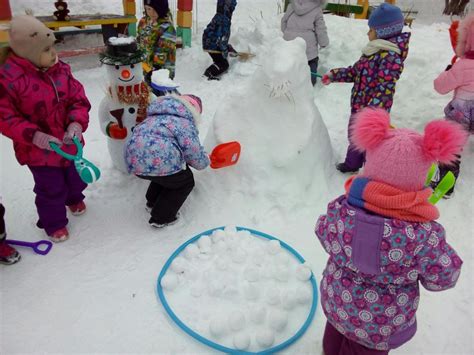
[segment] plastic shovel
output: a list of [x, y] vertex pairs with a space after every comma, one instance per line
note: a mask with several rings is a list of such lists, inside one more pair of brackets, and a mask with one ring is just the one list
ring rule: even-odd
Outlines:
[[449, 171], [438, 184], [436, 188], [433, 193], [428, 200], [429, 200], [430, 203], [435, 204], [454, 186], [456, 180], [454, 175], [453, 173]]
[[7, 244], [12, 245], [32, 248], [35, 253], [41, 255], [45, 255], [49, 253], [52, 247], [52, 242], [47, 240], [41, 240], [37, 242], [31, 242], [15, 240], [8, 240], [7, 238], [6, 242]]
[[210, 155], [211, 164], [210, 165], [212, 169], [217, 169], [229, 166], [234, 165], [238, 162], [240, 156], [241, 150], [241, 146], [238, 141], [231, 142], [220, 144], [215, 147]]

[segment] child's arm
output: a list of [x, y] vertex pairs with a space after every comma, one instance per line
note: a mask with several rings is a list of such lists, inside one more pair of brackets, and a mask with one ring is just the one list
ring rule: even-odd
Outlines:
[[356, 77], [358, 73], [355, 68], [355, 67], [357, 63], [356, 63], [352, 66], [351, 66], [344, 68], [338, 68], [330, 70], [329, 74], [329, 78], [331, 82], [345, 82], [347, 83], [354, 82]]
[[89, 113], [91, 106], [89, 101], [85, 93], [83, 85], [79, 81], [75, 79], [70, 71], [70, 68], [68, 68], [69, 72], [69, 86], [68, 109], [68, 119], [70, 123], [76, 122], [80, 124], [83, 132], [87, 129], [89, 122]]
[[395, 84], [398, 80], [403, 70], [403, 64], [399, 64], [395, 62], [396, 56], [387, 55], [384, 59], [382, 59], [378, 68], [373, 71], [374, 77], [367, 81], [370, 88], [371, 86], [370, 94], [370, 98], [367, 106], [378, 107], [388, 110], [392, 107], [393, 100], [382, 100], [382, 98], [393, 94], [395, 89]]
[[419, 278], [421, 283], [427, 290], [434, 291], [442, 291], [454, 287], [459, 277], [462, 264], [462, 260], [450, 245], [446, 242], [444, 229], [442, 228], [438, 231], [431, 232], [430, 239], [419, 254], [420, 273]]
[[457, 69], [456, 62], [450, 70], [445, 71], [440, 74], [434, 81], [434, 88], [438, 93], [443, 95], [448, 93], [453, 90], [462, 85], [463, 81], [463, 77], [461, 73]]
[[315, 32], [318, 45], [323, 48], [329, 45], [329, 40], [327, 32], [327, 30], [322, 12], [318, 12], [318, 13], [315, 19], [314, 26], [314, 30]]
[[287, 25], [288, 20], [293, 11], [291, 2], [288, 6], [286, 11], [284, 15], [281, 20], [281, 31], [284, 33], [286, 31]]
[[0, 81], [0, 132], [15, 142], [23, 144], [33, 144], [33, 137], [37, 131], [40, 131], [39, 127], [35, 124], [24, 118], [17, 109], [12, 98], [3, 84]]
[[176, 123], [168, 127], [173, 133], [176, 138], [181, 151], [187, 164], [196, 169], [201, 170], [205, 168], [209, 165], [210, 161], [208, 156], [200, 142], [198, 132], [194, 125], [187, 122], [173, 122]]

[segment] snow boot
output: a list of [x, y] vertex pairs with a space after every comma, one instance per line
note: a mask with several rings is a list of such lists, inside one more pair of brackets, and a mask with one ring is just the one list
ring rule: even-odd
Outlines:
[[77, 216], [84, 214], [86, 210], [86, 206], [84, 202], [85, 201], [82, 201], [78, 203], [70, 206], [68, 206], [72, 214], [72, 215]]
[[150, 218], [149, 222], [150, 226], [154, 227], [155, 228], [163, 228], [167, 226], [170, 226], [178, 222], [180, 215], [180, 213], [178, 212], [175, 219], [169, 222], [165, 223], [160, 223], [156, 221], [155, 221], [153, 217]]
[[49, 234], [49, 238], [52, 242], [59, 243], [57, 242], [62, 242], [68, 239], [69, 238], [69, 234], [67, 228], [65, 227], [56, 231], [50, 235]]
[[149, 213], [151, 213], [153, 206], [153, 204], [147, 202], [145, 206], [145, 210]]
[[220, 80], [221, 76], [228, 70], [228, 66], [226, 69], [220, 67], [215, 63], [208, 67], [204, 73], [204, 77], [205, 75], [208, 79], [209, 80]]
[[346, 163], [340, 163], [336, 165], [336, 169], [342, 173], [354, 173], [358, 172], [359, 169], [350, 168]]
[[10, 265], [20, 261], [21, 257], [21, 256], [16, 249], [7, 244], [5, 240], [0, 241], [0, 262], [1, 264]]

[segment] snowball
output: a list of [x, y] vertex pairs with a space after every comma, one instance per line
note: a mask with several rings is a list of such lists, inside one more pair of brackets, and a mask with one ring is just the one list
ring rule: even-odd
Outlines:
[[281, 301], [283, 308], [287, 310], [291, 310], [295, 307], [297, 302], [297, 298], [295, 292], [290, 290], [287, 290], [281, 293]]
[[236, 334], [233, 339], [233, 343], [235, 348], [238, 350], [246, 350], [250, 345], [250, 338], [249, 334], [245, 333], [240, 333], [242, 334]]
[[161, 280], [161, 284], [162, 288], [169, 291], [173, 290], [177, 287], [178, 283], [178, 278], [176, 274], [171, 273], [169, 274], [167, 273]]
[[198, 241], [197, 243], [201, 253], [207, 253], [211, 251], [211, 247], [212, 243], [210, 237], [208, 236], [201, 236]]
[[253, 264], [261, 266], [262, 265], [265, 263], [265, 255], [263, 250], [259, 248], [257, 248], [251, 252], [251, 257], [250, 257]]
[[283, 311], [275, 310], [270, 313], [268, 318], [270, 327], [277, 331], [282, 331], [286, 326], [288, 322], [288, 313]]
[[265, 321], [266, 315], [267, 312], [265, 307], [259, 306], [254, 306], [250, 308], [250, 319], [253, 323], [257, 324], [261, 324]]
[[232, 225], [229, 225], [225, 227], [224, 230], [227, 234], [227, 235], [236, 234], [237, 232], [236, 226]]
[[256, 340], [259, 345], [264, 348], [268, 348], [269, 347], [274, 343], [275, 339], [274, 333], [272, 330], [268, 329], [261, 329], [257, 331], [256, 336]]
[[277, 266], [274, 272], [274, 277], [279, 281], [283, 282], [287, 282], [289, 278], [289, 270], [288, 266]]
[[110, 37], [108, 40], [108, 41], [112, 46], [121, 45], [131, 44], [135, 42], [135, 38], [133, 37]]
[[254, 282], [259, 280], [260, 274], [259, 270], [255, 267], [250, 266], [246, 268], [243, 273], [244, 279], [250, 282]]
[[208, 284], [208, 291], [209, 295], [216, 297], [218, 297], [222, 295], [223, 290], [223, 286], [221, 282], [215, 280], [211, 280]]
[[227, 327], [226, 323], [224, 319], [219, 317], [212, 320], [211, 320], [209, 328], [210, 332], [213, 336], [218, 338], [225, 334], [227, 330]]
[[153, 84], [166, 87], [175, 88], [179, 86], [178, 84], [173, 81], [170, 77], [170, 73], [168, 69], [160, 69], [152, 72], [152, 75], [151, 80]]
[[193, 297], [197, 298], [201, 296], [203, 291], [202, 287], [198, 286], [194, 286], [190, 288], [190, 293]]
[[227, 249], [227, 244], [222, 240], [218, 240], [214, 245], [215, 250], [219, 253], [222, 253], [226, 251]]
[[247, 300], [256, 300], [259, 296], [260, 290], [259, 292], [259, 287], [252, 283], [247, 283], [243, 286], [244, 294], [244, 295]]
[[237, 331], [243, 329], [245, 326], [246, 321], [243, 313], [239, 311], [234, 311], [229, 317], [229, 326], [231, 330]]
[[265, 295], [265, 299], [267, 303], [271, 305], [275, 305], [279, 303], [280, 301], [280, 292], [278, 288], [269, 288], [266, 293]]
[[223, 271], [228, 269], [229, 264], [227, 260], [223, 257], [218, 257], [215, 261], [216, 270], [217, 269]]
[[266, 243], [266, 250], [268, 254], [273, 255], [275, 255], [281, 251], [281, 246], [279, 241], [277, 240], [272, 240]]
[[312, 298], [312, 294], [311, 290], [307, 287], [298, 287], [296, 291], [296, 301], [300, 304], [305, 304], [309, 302]]
[[191, 243], [192, 244], [187, 245], [185, 249], [184, 250], [184, 256], [189, 260], [190, 260], [196, 257], [199, 253], [199, 249], [195, 244]]
[[225, 232], [223, 230], [219, 229], [215, 231], [214, 231], [210, 237], [212, 242], [215, 243], [216, 243], [224, 238], [225, 234]]
[[305, 264], [301, 264], [297, 266], [296, 271], [296, 275], [297, 279], [303, 281], [307, 281], [311, 278], [312, 274], [311, 268], [307, 265]]
[[260, 272], [262, 279], [270, 279], [274, 277], [275, 270], [271, 264], [265, 264], [262, 266], [261, 273]]
[[244, 262], [247, 257], [247, 253], [241, 248], [237, 248], [232, 254], [232, 260], [236, 263], [240, 264]]
[[276, 261], [277, 265], [282, 266], [287, 266], [289, 263], [289, 259], [290, 261], [288, 254], [285, 252], [281, 252], [276, 255]]
[[170, 266], [170, 269], [176, 273], [182, 273], [187, 270], [187, 269], [189, 266], [188, 262], [182, 257], [181, 256], [177, 256], [172, 262]]

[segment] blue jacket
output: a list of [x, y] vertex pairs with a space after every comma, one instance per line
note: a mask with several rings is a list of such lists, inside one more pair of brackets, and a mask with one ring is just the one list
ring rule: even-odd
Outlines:
[[189, 104], [177, 96], [164, 96], [152, 102], [148, 108], [147, 117], [143, 122], [135, 127], [125, 150], [125, 155], [128, 171], [133, 174], [144, 176], [166, 176], [174, 174], [186, 168], [186, 164], [200, 171], [209, 165], [209, 159], [207, 154], [199, 141], [198, 130], [195, 124], [194, 116], [199, 114], [191, 109]]
[[218, 0], [216, 13], [204, 31], [202, 40], [203, 50], [208, 51], [218, 51], [223, 52], [224, 56], [227, 56], [228, 50], [228, 41], [230, 36], [231, 22], [232, 14], [237, 4], [237, 0]]

